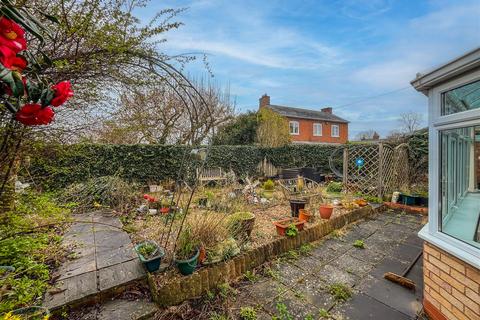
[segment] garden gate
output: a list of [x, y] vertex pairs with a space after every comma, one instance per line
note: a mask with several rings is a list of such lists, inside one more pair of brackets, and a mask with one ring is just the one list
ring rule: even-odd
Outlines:
[[335, 168], [333, 159], [336, 152], [330, 156], [330, 166], [333, 172], [343, 178], [344, 191], [354, 193], [358, 192], [367, 195], [382, 198], [386, 194], [398, 190], [402, 190], [408, 187], [409, 181], [408, 144], [401, 144], [395, 147], [381, 143], [376, 144], [363, 144], [346, 146], [337, 152], [343, 151], [343, 174]]

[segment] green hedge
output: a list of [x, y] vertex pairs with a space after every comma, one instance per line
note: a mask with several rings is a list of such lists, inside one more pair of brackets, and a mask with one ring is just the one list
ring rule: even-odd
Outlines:
[[[78, 144], [66, 146], [62, 145], [54, 146], [36, 146], [32, 151], [29, 172], [36, 184], [48, 189], [60, 188], [72, 183], [85, 181], [89, 178], [112, 175], [117, 175], [126, 180], [142, 183], [152, 183], [171, 178], [175, 179], [179, 170], [182, 157], [186, 150], [188, 155], [191, 147], [179, 146], [155, 145], [114, 145], [92, 144]], [[248, 146], [213, 146], [207, 161], [209, 167], [221, 167], [226, 170], [232, 169], [239, 176], [255, 174], [258, 163], [265, 157], [274, 165], [281, 168], [298, 167], [317, 167], [321, 172], [330, 173], [328, 163], [330, 154], [339, 146], [319, 145], [291, 145], [279, 148], [267, 148], [246, 145]], [[190, 173], [199, 165], [199, 161], [189, 158], [187, 162]]]

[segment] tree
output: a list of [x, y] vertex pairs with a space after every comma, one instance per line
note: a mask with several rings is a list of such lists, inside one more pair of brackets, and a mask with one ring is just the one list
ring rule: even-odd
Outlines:
[[363, 131], [362, 131], [357, 134], [356, 137], [357, 140], [370, 140], [374, 139], [374, 137], [376, 133], [377, 132], [372, 129], [367, 130]]
[[200, 93], [203, 101], [192, 101], [187, 97], [182, 96], [165, 83], [154, 84], [141, 89], [127, 91], [121, 95], [119, 109], [115, 111], [110, 119], [104, 122], [99, 130], [95, 140], [105, 143], [189, 144], [198, 144], [205, 143], [213, 134], [217, 127], [225, 123], [233, 116], [234, 106], [230, 98], [229, 89], [222, 90], [219, 85], [210, 81], [202, 80], [192, 82]]
[[422, 120], [423, 118], [422, 114], [411, 111], [404, 113], [401, 114], [399, 119], [401, 131], [403, 133], [410, 134], [414, 132], [419, 129], [420, 129]]
[[60, 22], [53, 35], [53, 41], [47, 43], [43, 49], [53, 62], [52, 67], [45, 68], [43, 73], [53, 79], [72, 79], [76, 93], [74, 99], [69, 103], [72, 107], [58, 113], [56, 124], [47, 128], [50, 139], [57, 138], [62, 142], [73, 142], [99, 131], [98, 124], [100, 120], [109, 120], [119, 104], [119, 97], [127, 91], [136, 91], [151, 83], [163, 83], [184, 96], [193, 96], [198, 95], [188, 81], [178, 71], [195, 56], [183, 55], [170, 56], [160, 50], [166, 33], [181, 26], [181, 22], [175, 21], [176, 17], [184, 9], [165, 9], [156, 13], [150, 21], [142, 21], [134, 14], [141, 8], [146, 6], [150, 1], [146, 0], [90, 0], [86, 1], [68, 0], [32, 0], [28, 5], [57, 16]]
[[287, 119], [272, 110], [268, 108], [261, 108], [258, 114], [258, 119], [257, 140], [261, 146], [278, 147], [286, 145], [290, 143], [291, 141]]
[[250, 145], [256, 143], [256, 134], [258, 125], [257, 112], [248, 111], [249, 112], [236, 116], [233, 120], [226, 124], [220, 127], [216, 135], [214, 136], [213, 143], [217, 145]]

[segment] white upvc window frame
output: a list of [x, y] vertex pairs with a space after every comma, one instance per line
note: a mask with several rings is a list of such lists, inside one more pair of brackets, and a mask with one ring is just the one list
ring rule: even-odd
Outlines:
[[[323, 134], [323, 127], [322, 123], [313, 123], [313, 136], [322, 136]], [[320, 128], [319, 133], [314, 129], [317, 127], [319, 127]]]
[[[299, 135], [300, 133], [300, 125], [299, 121], [297, 121], [291, 120], [293, 121], [289, 121], [289, 131], [290, 135]], [[298, 132], [292, 132], [291, 128], [292, 128], [292, 123], [294, 126], [293, 125], [294, 129], [296, 125], [297, 131]]]
[[480, 125], [480, 109], [469, 110], [442, 116], [441, 113], [442, 94], [448, 91], [476, 81], [480, 81], [480, 69], [458, 78], [454, 79], [430, 89], [428, 93], [429, 101], [428, 105], [429, 113], [429, 210], [428, 223], [419, 233], [420, 237], [473, 266], [480, 269], [480, 249], [466, 243], [440, 231], [441, 227], [441, 215], [439, 203], [441, 200], [441, 168], [440, 161], [441, 157], [440, 138], [440, 131]]
[[[332, 124], [331, 127], [331, 137], [340, 137], [340, 126], [337, 124]], [[337, 129], [337, 134], [334, 134], [334, 127], [338, 128]]]

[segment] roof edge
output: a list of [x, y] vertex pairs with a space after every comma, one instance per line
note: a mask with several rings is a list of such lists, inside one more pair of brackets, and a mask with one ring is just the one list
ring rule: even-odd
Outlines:
[[480, 46], [450, 61], [423, 74], [418, 73], [415, 79], [410, 82], [415, 89], [427, 95], [429, 89], [439, 84], [447, 81], [459, 75], [480, 67]]

